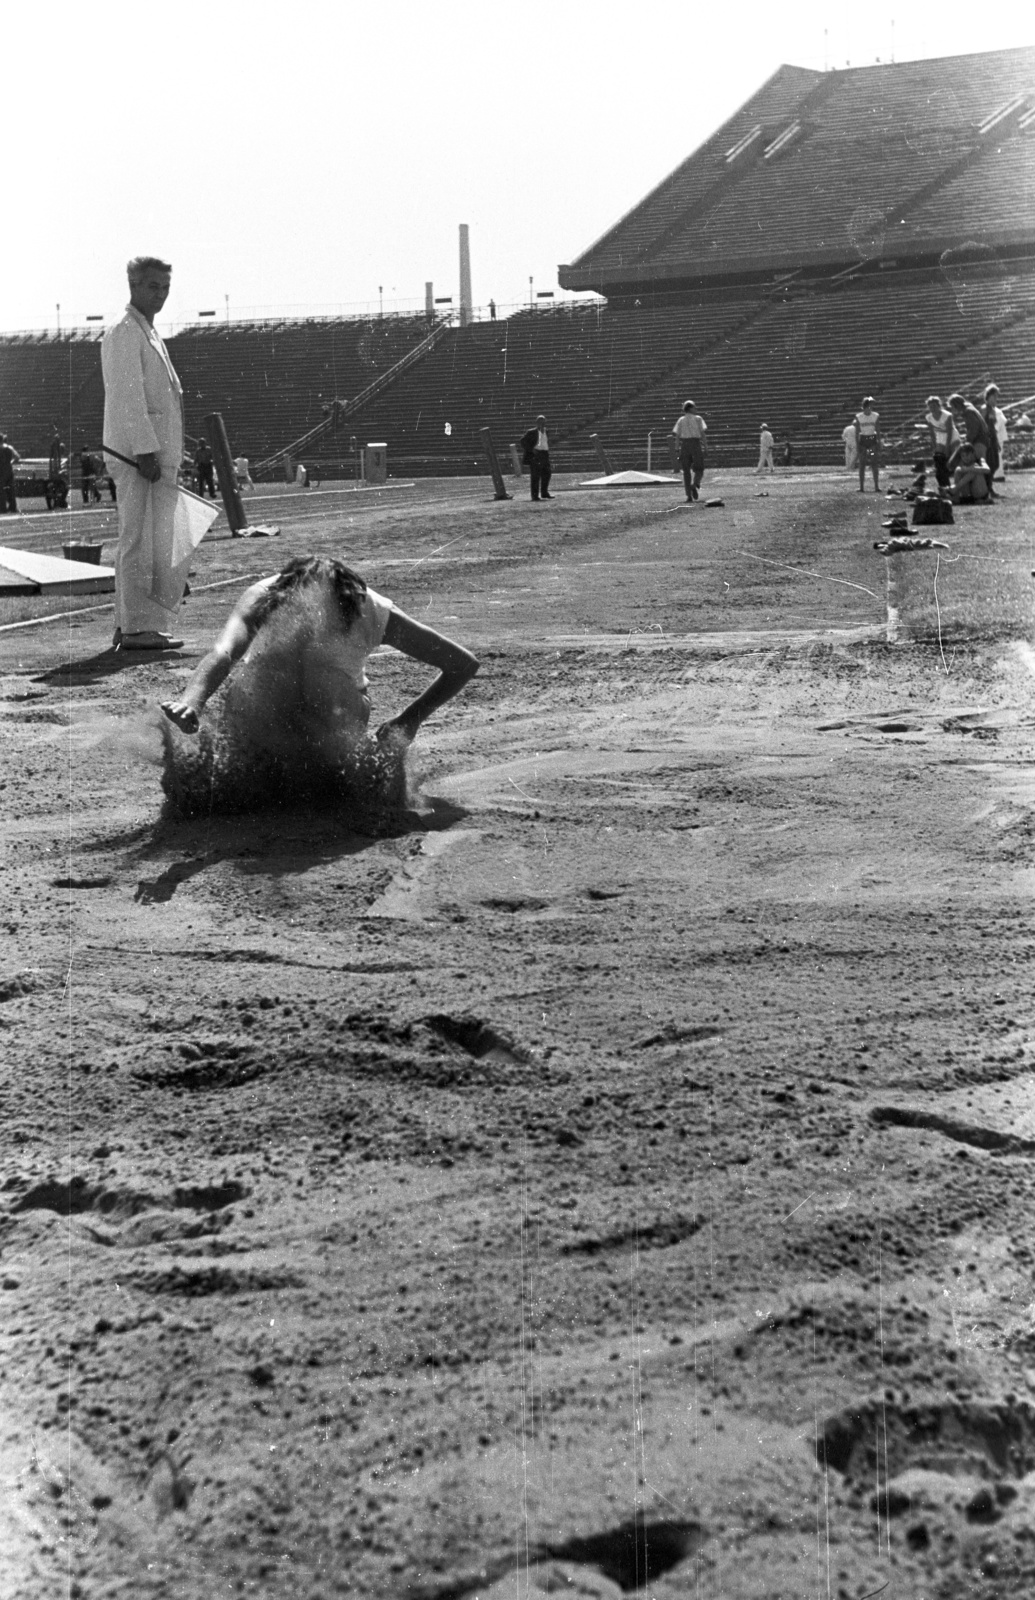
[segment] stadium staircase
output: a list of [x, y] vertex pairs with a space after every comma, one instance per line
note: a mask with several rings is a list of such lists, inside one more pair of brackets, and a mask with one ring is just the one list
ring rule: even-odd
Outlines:
[[308, 451], [334, 433], [348, 420], [398, 379], [406, 371], [430, 354], [444, 338], [452, 320], [451, 312], [446, 318], [440, 319], [423, 340], [411, 348], [392, 365], [350, 400], [343, 401], [336, 398], [321, 408], [328, 413], [323, 421], [291, 444], [256, 464], [254, 471], [257, 476], [273, 470], [287, 460], [295, 458], [303, 451]]

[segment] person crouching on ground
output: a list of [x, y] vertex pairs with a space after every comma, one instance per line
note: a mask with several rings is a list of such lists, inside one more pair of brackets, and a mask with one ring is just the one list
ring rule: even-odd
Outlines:
[[879, 435], [878, 426], [879, 414], [873, 408], [874, 404], [873, 397], [868, 396], [863, 398], [861, 411], [857, 413], [854, 421], [859, 479], [859, 492], [865, 492], [865, 467], [870, 464], [875, 492], [879, 492]]
[[704, 461], [704, 438], [707, 428], [705, 421], [697, 412], [693, 400], [688, 400], [684, 403], [682, 415], [678, 419], [672, 431], [677, 442], [680, 466], [683, 476], [687, 502], [691, 503], [697, 500], [705, 466]]
[[365, 737], [371, 709], [365, 659], [383, 642], [440, 672], [438, 677], [402, 710], [376, 729], [378, 742], [408, 745], [425, 719], [456, 695], [477, 672], [480, 663], [469, 651], [395, 607], [341, 561], [333, 558], [301, 557], [245, 590], [206, 656], [198, 664], [179, 699], [160, 702], [165, 716], [185, 734], [197, 734], [206, 704], [240, 660], [243, 666], [224, 698], [223, 717], [233, 722], [237, 748], [252, 748], [281, 763], [314, 760], [331, 770]]
[[957, 504], [986, 502], [989, 498], [988, 469], [987, 463], [978, 456], [971, 445], [965, 444], [959, 448], [958, 462], [953, 475], [953, 485], [950, 491], [953, 502]]
[[[948, 465], [953, 474], [961, 463], [963, 446], [970, 446], [976, 459], [986, 459], [989, 443], [987, 424], [980, 411], [961, 394], [957, 393], [949, 397], [949, 405], [958, 439], [957, 445], [950, 455]], [[987, 484], [990, 498], [996, 498], [992, 489], [992, 475], [986, 464]]]

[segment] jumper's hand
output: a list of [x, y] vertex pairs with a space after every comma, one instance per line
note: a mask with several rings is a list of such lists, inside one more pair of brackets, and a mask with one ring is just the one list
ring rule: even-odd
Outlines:
[[169, 701], [160, 703], [161, 709], [169, 720], [175, 724], [183, 733], [194, 734], [198, 733], [200, 719], [197, 711], [194, 707], [185, 701]]
[[137, 468], [148, 482], [157, 482], [161, 477], [161, 467], [157, 453], [153, 452], [136, 454]]
[[415, 720], [398, 717], [386, 722], [378, 727], [375, 735], [379, 744], [389, 744], [401, 742], [408, 745], [416, 735], [418, 724]]

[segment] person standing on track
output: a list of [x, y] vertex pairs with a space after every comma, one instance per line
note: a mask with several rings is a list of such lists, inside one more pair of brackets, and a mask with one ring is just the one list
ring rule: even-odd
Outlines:
[[927, 400], [927, 409], [924, 420], [930, 431], [934, 469], [939, 488], [948, 488], [951, 482], [948, 460], [955, 435], [952, 414], [943, 407], [939, 395], [930, 395]]
[[152, 492], [160, 481], [176, 487], [183, 451], [182, 389], [163, 342], [153, 325], [170, 292], [171, 265], [154, 257], [141, 256], [127, 263], [130, 298], [124, 317], [107, 331], [101, 344], [101, 358], [105, 392], [104, 441], [106, 466], [117, 492], [119, 539], [116, 555], [115, 647], [127, 650], [181, 649], [183, 641], [172, 636], [178, 604], [170, 609], [154, 597], [156, 572], [172, 565], [174, 498]]
[[530, 470], [531, 497], [532, 501], [552, 499], [547, 489], [552, 475], [545, 415], [541, 414], [536, 419], [535, 426], [526, 431], [521, 438], [523, 464], [528, 466]]
[[202, 438], [198, 441], [194, 454], [194, 466], [197, 482], [198, 493], [202, 498], [207, 493], [212, 500], [216, 500], [216, 489], [214, 475], [214, 462], [211, 447], [206, 439]]
[[0, 513], [17, 513], [14, 476], [14, 467], [22, 459], [17, 451], [8, 443], [6, 434], [0, 434]]
[[687, 503], [692, 503], [697, 500], [705, 466], [704, 457], [704, 441], [707, 425], [704, 420], [697, 412], [694, 401], [688, 399], [684, 404], [682, 413], [672, 430], [677, 442], [680, 468], [683, 474]]
[[865, 473], [868, 462], [871, 469], [875, 492], [879, 492], [879, 433], [878, 429], [879, 413], [875, 410], [873, 396], [866, 396], [862, 402], [862, 408], [854, 419], [859, 477], [859, 492], [865, 492]]
[[766, 472], [775, 473], [775, 468], [773, 455], [774, 449], [774, 437], [765, 421], [761, 425], [759, 444], [759, 463], [755, 470], [755, 476]]

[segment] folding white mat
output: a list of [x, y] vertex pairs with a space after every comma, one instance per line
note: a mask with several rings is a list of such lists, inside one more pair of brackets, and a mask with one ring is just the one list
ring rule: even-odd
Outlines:
[[77, 594], [110, 593], [115, 589], [115, 573], [113, 568], [4, 547], [0, 547], [0, 595], [17, 590], [23, 594], [37, 592], [42, 594], [54, 592]]

